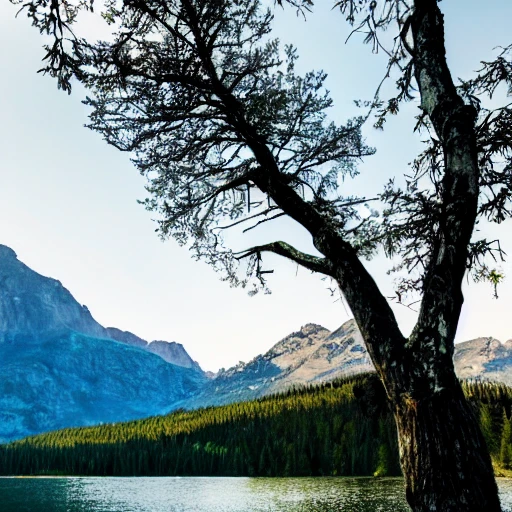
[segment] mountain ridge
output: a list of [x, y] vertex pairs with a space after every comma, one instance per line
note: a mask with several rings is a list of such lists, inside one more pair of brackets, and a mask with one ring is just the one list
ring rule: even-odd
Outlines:
[[104, 327], [95, 320], [87, 306], [79, 304], [68, 289], [63, 286], [61, 282], [53, 278], [44, 276], [33, 270], [18, 259], [15, 251], [7, 246], [0, 244], [0, 341], [13, 341], [20, 336], [24, 338], [73, 331], [82, 333], [92, 337], [109, 339], [135, 346], [156, 354], [169, 363], [188, 368], [194, 368], [201, 372], [199, 364], [191, 358], [180, 343], [157, 340], [149, 342], [130, 332], [113, 327]]
[[[19, 340], [18, 344], [8, 343], [0, 344], [0, 375], [0, 442], [72, 425], [81, 426], [131, 420], [168, 412], [176, 401], [183, 400], [200, 388], [205, 377], [197, 371], [168, 363], [158, 356], [112, 340], [91, 337], [77, 332], [70, 331], [39, 338]], [[23, 350], [20, 354], [21, 343]]]
[[[103, 327], [93, 317], [87, 307], [79, 304], [60, 281], [40, 275], [18, 260], [15, 251], [0, 244], [0, 441], [58, 428], [133, 419], [156, 414], [164, 414], [178, 408], [190, 409], [257, 398], [293, 387], [319, 383], [374, 370], [361, 335], [353, 318], [332, 331], [316, 323], [308, 323], [278, 341], [265, 353], [213, 375], [204, 372], [180, 343], [157, 340], [149, 342], [130, 332], [113, 327]], [[480, 337], [455, 345], [454, 361], [457, 374], [460, 378], [489, 379], [512, 385], [512, 339], [502, 343], [491, 337]]]
[[15, 251], [0, 244], [0, 442], [72, 425], [79, 426], [133, 419], [169, 412], [175, 403], [195, 394], [207, 377], [196, 362], [192, 360], [181, 344], [164, 342], [148, 343], [132, 333], [113, 328], [107, 330], [93, 318], [88, 308], [79, 304], [72, 295], [58, 280], [43, 276], [19, 261]]
[[[280, 340], [265, 353], [257, 356], [246, 363], [236, 365], [215, 375], [197, 395], [189, 397], [179, 405], [184, 408], [190, 409], [212, 405], [224, 405], [235, 401], [250, 400], [270, 394], [284, 391], [291, 387], [326, 382], [341, 377], [375, 371], [358, 328], [354, 319], [350, 319], [332, 332], [318, 324], [306, 324], [296, 331]], [[454, 365], [459, 378], [496, 381], [512, 386], [512, 339], [503, 343], [493, 338], [478, 338], [455, 344]]]

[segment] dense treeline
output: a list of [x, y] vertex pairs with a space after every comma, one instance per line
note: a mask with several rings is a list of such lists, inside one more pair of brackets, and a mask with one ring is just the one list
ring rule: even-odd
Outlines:
[[[177, 411], [169, 415], [124, 423], [62, 430], [28, 438], [0, 447], [0, 475], [30, 474], [109, 475], [127, 476], [132, 475], [304, 476], [313, 475], [398, 475], [400, 471], [397, 453], [396, 428], [380, 382], [371, 374], [317, 386], [298, 389], [252, 401], [191, 411]], [[494, 461], [506, 469], [512, 465], [512, 426], [510, 420], [512, 389], [500, 384], [464, 382], [463, 387], [479, 418]]]

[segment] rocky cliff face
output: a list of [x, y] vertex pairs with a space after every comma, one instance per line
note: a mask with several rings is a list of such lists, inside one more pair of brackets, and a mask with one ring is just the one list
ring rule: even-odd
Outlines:
[[168, 412], [179, 402], [197, 393], [207, 378], [199, 367], [180, 344], [163, 342], [149, 344], [131, 333], [112, 328], [106, 329], [96, 322], [86, 307], [80, 305], [60, 282], [36, 273], [18, 260], [14, 251], [0, 244], [0, 442], [67, 426], [77, 426], [134, 419]]
[[466, 378], [485, 379], [504, 383], [512, 387], [512, 340], [503, 343], [491, 337], [487, 338], [480, 338], [460, 343], [455, 346], [454, 363], [457, 374], [460, 378]]
[[167, 362], [186, 368], [193, 368], [199, 371], [202, 371], [198, 363], [191, 358], [181, 343], [156, 340], [149, 342], [127, 331], [123, 331], [109, 326], [106, 330], [109, 338], [113, 339], [117, 341], [141, 348], [159, 356]]
[[199, 365], [192, 360], [182, 345], [175, 342], [158, 341], [149, 343], [131, 332], [121, 330], [113, 327], [105, 328], [95, 321], [87, 307], [78, 303], [67, 289], [57, 280], [40, 275], [18, 260], [16, 253], [8, 247], [0, 244], [0, 341], [15, 341], [19, 339], [39, 338], [69, 331], [74, 331], [93, 337], [110, 339], [146, 350], [158, 355], [168, 362], [187, 368], [194, 368], [201, 371]]
[[95, 321], [86, 307], [79, 304], [59, 281], [42, 276], [29, 268], [18, 260], [15, 252], [4, 245], [0, 245], [0, 341], [14, 342], [19, 338], [37, 337], [43, 334], [63, 332], [67, 330], [74, 330], [94, 337], [107, 337], [104, 328]]
[[257, 357], [245, 364], [243, 363], [224, 371], [219, 372], [213, 379], [208, 382], [199, 394], [188, 399], [180, 405], [187, 408], [222, 404], [242, 400], [247, 400], [273, 393], [283, 391], [294, 385], [302, 385], [329, 381], [341, 377], [373, 370], [361, 336], [353, 320], [349, 320], [333, 333], [320, 325], [308, 324], [281, 340], [266, 353]]
[[119, 329], [112, 327], [106, 327], [107, 336], [109, 338], [129, 345], [141, 348], [147, 348], [148, 342], [145, 340], [128, 331], [123, 331]]
[[166, 361], [185, 368], [194, 368], [201, 371], [199, 364], [191, 358], [184, 348], [182, 344], [179, 343], [155, 340], [151, 342], [147, 345], [147, 350], [159, 356]]

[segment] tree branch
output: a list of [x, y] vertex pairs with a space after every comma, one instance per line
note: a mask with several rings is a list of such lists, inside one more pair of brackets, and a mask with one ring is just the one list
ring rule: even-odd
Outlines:
[[286, 215], [286, 213], [285, 212], [281, 212], [273, 216], [263, 219], [257, 222], [253, 225], [243, 230], [243, 234], [251, 230], [264, 223], [275, 219]]
[[269, 207], [269, 208], [261, 212], [255, 214], [236, 221], [230, 224], [222, 226], [217, 226], [213, 229], [223, 230], [228, 229], [235, 226], [246, 222], [253, 219], [261, 216], [266, 215], [272, 211], [278, 210], [280, 208], [276, 207]]
[[234, 254], [239, 256], [234, 256], [239, 260], [254, 255], [260, 254], [263, 252], [271, 252], [287, 258], [309, 269], [309, 270], [331, 276], [334, 276], [334, 269], [333, 269], [330, 261], [326, 258], [316, 257], [300, 251], [283, 241], [279, 241], [271, 243], [253, 247], [244, 251], [241, 251]]
[[446, 357], [451, 362], [453, 343], [463, 301], [461, 286], [465, 272], [469, 245], [478, 209], [479, 173], [475, 127], [476, 111], [473, 106], [465, 104], [457, 92], [447, 65], [444, 38], [443, 17], [436, 0], [414, 0], [415, 8], [411, 23], [411, 27], [414, 43], [414, 72], [420, 91], [422, 108], [429, 118], [443, 147], [444, 159], [444, 174], [441, 185], [441, 195], [442, 199], [439, 231], [431, 252], [429, 266], [424, 281], [424, 295], [417, 324], [411, 336], [412, 343], [419, 339], [435, 340], [436, 357]]

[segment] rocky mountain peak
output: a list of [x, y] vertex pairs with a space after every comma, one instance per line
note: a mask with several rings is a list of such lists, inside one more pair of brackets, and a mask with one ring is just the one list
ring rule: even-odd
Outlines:
[[301, 327], [300, 332], [305, 335], [308, 336], [315, 334], [317, 334], [323, 332], [328, 331], [326, 328], [318, 324], [312, 323], [308, 323]]
[[199, 364], [191, 358], [181, 343], [156, 340], [148, 343], [147, 350], [158, 355], [167, 361], [182, 367], [200, 369]]
[[147, 348], [148, 342], [145, 340], [128, 331], [124, 331], [113, 327], [107, 327], [106, 330], [109, 338], [123, 343], [141, 348]]
[[59, 333], [72, 331], [96, 338], [113, 340], [145, 350], [158, 355], [167, 362], [187, 368], [193, 368], [202, 371], [197, 363], [192, 360], [182, 345], [174, 342], [157, 341], [150, 343], [130, 332], [111, 327], [105, 328], [94, 319], [86, 306], [79, 304], [68, 290], [57, 280], [39, 274], [18, 260], [15, 250], [0, 244], [0, 342], [15, 342], [20, 340], [41, 339]]
[[0, 262], [3, 263], [9, 259], [13, 259], [15, 260], [17, 259], [17, 255], [14, 250], [13, 250], [7, 246], [0, 244]]
[[310, 347], [314, 346], [327, 335], [330, 334], [328, 330], [321, 326], [316, 324], [306, 324], [298, 331], [292, 333], [284, 338], [271, 348], [267, 353], [263, 355], [263, 358], [268, 359], [274, 359], [285, 355], [288, 362], [294, 353], [301, 352], [304, 347]]
[[482, 337], [460, 343], [455, 345], [454, 360], [455, 367], [457, 374], [460, 378], [484, 378], [490, 380], [500, 381], [512, 386], [512, 342], [501, 343], [500, 341], [492, 337]]
[[15, 251], [4, 245], [0, 245], [0, 341], [14, 341], [23, 337], [33, 338], [52, 333], [74, 330], [94, 337], [105, 337], [105, 329], [93, 319], [88, 309], [79, 304], [65, 287], [57, 280], [40, 275], [18, 260]]

